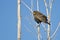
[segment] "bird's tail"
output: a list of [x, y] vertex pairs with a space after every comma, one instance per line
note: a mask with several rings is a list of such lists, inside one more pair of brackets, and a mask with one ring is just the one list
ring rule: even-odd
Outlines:
[[52, 25], [50, 23], [46, 22], [47, 24]]
[[50, 23], [47, 24], [52, 25]]

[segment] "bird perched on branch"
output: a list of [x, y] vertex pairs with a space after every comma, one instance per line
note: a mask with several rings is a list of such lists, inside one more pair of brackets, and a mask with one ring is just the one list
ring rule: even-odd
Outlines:
[[42, 22], [46, 23], [50, 25], [50, 23], [48, 23], [48, 21], [47, 17], [38, 11], [33, 11], [34, 20], [35, 20], [38, 24]]

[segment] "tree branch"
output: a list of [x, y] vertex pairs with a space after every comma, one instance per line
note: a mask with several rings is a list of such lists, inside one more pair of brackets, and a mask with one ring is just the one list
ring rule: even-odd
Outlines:
[[39, 4], [38, 0], [37, 1], [37, 11], [39, 11]]

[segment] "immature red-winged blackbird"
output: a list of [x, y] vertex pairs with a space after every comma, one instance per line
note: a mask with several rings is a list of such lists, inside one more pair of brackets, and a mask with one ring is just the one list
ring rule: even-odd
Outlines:
[[50, 25], [50, 23], [48, 23], [48, 21], [47, 17], [38, 11], [33, 11], [34, 20], [35, 20], [38, 24], [42, 22], [46, 23]]

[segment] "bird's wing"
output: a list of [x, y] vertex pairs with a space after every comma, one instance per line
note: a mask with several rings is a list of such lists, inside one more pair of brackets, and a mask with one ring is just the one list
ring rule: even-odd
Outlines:
[[38, 14], [37, 16], [36, 14], [36, 18], [40, 20], [41, 21], [45, 21], [43, 22], [47, 21], [47, 17], [46, 16], [42, 14]]

